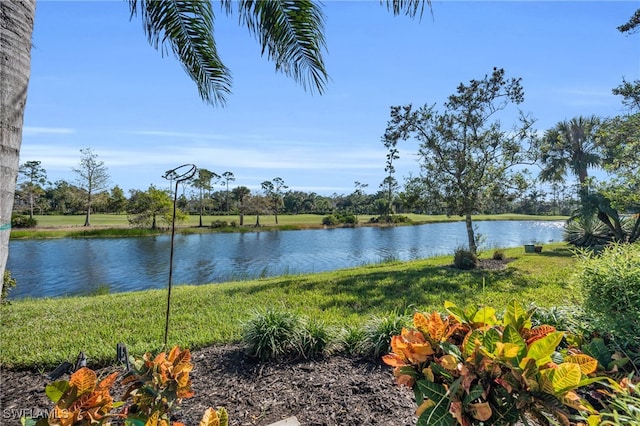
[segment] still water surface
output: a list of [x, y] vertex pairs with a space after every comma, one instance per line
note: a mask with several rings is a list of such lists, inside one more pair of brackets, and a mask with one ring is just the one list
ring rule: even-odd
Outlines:
[[[458, 246], [467, 246], [465, 222], [456, 222], [382, 228], [370, 227], [293, 231], [278, 231], [247, 233], [175, 235], [173, 283], [199, 284], [276, 275], [319, 272], [369, 264], [391, 259], [411, 260], [452, 253]], [[10, 292], [10, 298], [37, 297], [51, 297], [92, 293], [101, 285], [108, 285], [110, 292], [116, 292], [167, 287], [171, 236], [163, 235], [155, 237], [88, 239], [24, 240], [10, 240], [10, 251], [7, 267], [19, 284]], [[563, 222], [527, 221], [489, 221], [476, 223], [477, 232], [487, 237], [481, 248], [512, 247], [534, 242], [544, 243], [562, 240]]]

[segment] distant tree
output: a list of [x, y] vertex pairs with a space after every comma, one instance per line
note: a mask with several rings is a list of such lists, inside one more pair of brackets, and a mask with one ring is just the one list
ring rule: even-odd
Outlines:
[[108, 201], [108, 210], [113, 213], [120, 213], [126, 211], [127, 199], [123, 190], [117, 185], [111, 189]]
[[244, 226], [244, 215], [246, 211], [246, 201], [249, 196], [251, 192], [250, 189], [245, 186], [238, 186], [232, 190], [232, 196], [233, 200], [237, 203], [240, 220], [240, 226]]
[[256, 216], [255, 227], [260, 227], [260, 216], [270, 211], [269, 200], [268, 198], [260, 195], [253, 195], [248, 197], [245, 201], [245, 207], [247, 214], [251, 214]]
[[265, 181], [261, 183], [261, 186], [271, 210], [275, 217], [275, 223], [278, 224], [278, 212], [283, 204], [283, 190], [289, 188], [285, 184], [282, 178], [277, 177], [270, 181]]
[[[129, 200], [127, 212], [129, 215], [128, 221], [132, 226], [143, 227], [149, 227], [154, 230], [158, 228], [158, 220], [162, 221], [167, 227], [172, 223], [173, 203], [170, 190], [157, 189], [153, 184], [145, 191], [135, 190], [131, 190]], [[176, 221], [184, 221], [188, 215], [177, 209], [176, 216]]]
[[355, 189], [351, 197], [354, 210], [354, 214], [356, 218], [356, 224], [358, 220], [357, 218], [360, 211], [361, 213], [362, 205], [366, 197], [365, 190], [368, 186], [368, 184], [362, 183], [358, 181], [355, 181], [354, 184]]
[[397, 180], [394, 175], [395, 173], [395, 168], [394, 164], [395, 160], [399, 159], [399, 151], [397, 148], [398, 139], [382, 137], [384, 145], [387, 149], [385, 169], [384, 169], [387, 175], [381, 184], [380, 187], [384, 192], [386, 196], [387, 208], [384, 215], [389, 216], [393, 215], [393, 201], [395, 193], [399, 187]]
[[96, 193], [106, 189], [109, 183], [110, 177], [107, 169], [103, 161], [99, 161], [97, 155], [89, 148], [85, 148], [80, 150], [83, 156], [80, 161], [80, 167], [72, 169], [78, 176], [77, 181], [78, 185], [85, 193], [85, 203], [86, 213], [84, 226], [90, 226], [90, 217], [92, 205], [92, 196]]
[[626, 81], [623, 77], [623, 81], [621, 85], [613, 89], [612, 92], [614, 95], [618, 95], [623, 97], [622, 103], [631, 111], [636, 110], [640, 110], [640, 80], [636, 80], [632, 82]]
[[527, 160], [521, 144], [533, 138], [532, 121], [521, 112], [518, 123], [509, 131], [503, 131], [498, 115], [510, 104], [520, 104], [525, 99], [520, 79], [505, 79], [503, 69], [494, 68], [493, 73], [480, 80], [471, 80], [468, 85], [459, 84], [456, 94], [449, 96], [443, 112], [438, 112], [435, 107], [426, 105], [414, 111], [411, 105], [391, 107], [391, 119], [385, 132], [384, 139], [390, 142], [415, 138], [420, 142], [421, 167], [429, 197], [445, 204], [448, 212], [465, 217], [469, 250], [476, 254], [477, 246], [471, 216], [480, 210], [487, 194], [496, 190], [507, 191], [514, 174], [512, 167]]
[[227, 172], [222, 173], [222, 177], [225, 187], [226, 190], [225, 195], [226, 213], [229, 214], [230, 209], [229, 198], [229, 183], [235, 181], [236, 179], [233, 173], [229, 171], [225, 171]]
[[193, 187], [199, 191], [199, 226], [202, 227], [203, 225], [203, 217], [205, 206], [205, 195], [209, 193], [211, 189], [212, 185], [212, 180], [215, 176], [219, 176], [215, 174], [215, 173], [203, 168], [199, 168], [197, 177], [191, 181]]
[[35, 202], [37, 197], [44, 194], [43, 184], [44, 186], [47, 181], [47, 177], [46, 170], [41, 165], [41, 161], [27, 161], [19, 167], [19, 173], [25, 177], [20, 189], [27, 195], [29, 202], [29, 206], [30, 218], [33, 218], [33, 213]]

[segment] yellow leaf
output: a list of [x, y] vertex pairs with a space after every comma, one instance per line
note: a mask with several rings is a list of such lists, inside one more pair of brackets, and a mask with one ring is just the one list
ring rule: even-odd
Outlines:
[[159, 413], [160, 412], [157, 411], [153, 412], [151, 416], [150, 416], [145, 424], [145, 426], [158, 426], [159, 414]]
[[428, 317], [428, 334], [430, 335], [431, 339], [438, 342], [442, 340], [442, 338], [445, 333], [445, 325], [439, 313], [435, 311]]
[[211, 407], [207, 409], [203, 415], [201, 422], [200, 420], [199, 426], [220, 426], [220, 420], [218, 416], [218, 413]]
[[567, 390], [576, 388], [579, 384], [581, 379], [581, 370], [579, 364], [563, 363], [557, 366], [551, 379], [555, 392], [563, 392]]
[[69, 383], [70, 386], [75, 386], [77, 389], [77, 396], [80, 396], [86, 393], [93, 391], [97, 383], [97, 378], [96, 373], [92, 370], [86, 367], [82, 367], [71, 375]]
[[564, 362], [578, 364], [583, 375], [587, 375], [592, 373], [596, 371], [598, 363], [597, 360], [585, 354], [578, 354], [574, 355], [571, 355], [564, 358]]
[[431, 367], [429, 367], [422, 370], [422, 373], [427, 380], [431, 382], [435, 381], [435, 377]]
[[427, 318], [423, 314], [419, 312], [415, 312], [413, 318], [414, 327], [418, 330], [424, 334], [428, 334], [428, 322]]
[[440, 358], [439, 364], [444, 368], [451, 371], [455, 371], [457, 368], [458, 363], [456, 359], [453, 355], [447, 354]]
[[481, 421], [485, 421], [489, 419], [492, 415], [492, 411], [488, 402], [480, 402], [482, 403], [469, 404], [470, 412], [474, 418]]
[[416, 412], [416, 416], [418, 417], [429, 408], [435, 405], [435, 403], [431, 400], [427, 399], [426, 398], [418, 408], [417, 408]]

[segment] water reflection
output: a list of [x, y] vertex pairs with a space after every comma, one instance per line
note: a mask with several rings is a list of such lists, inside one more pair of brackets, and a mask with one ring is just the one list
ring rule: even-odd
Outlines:
[[[173, 282], [196, 284], [292, 273], [305, 273], [326, 271], [378, 262], [391, 259], [410, 260], [452, 253], [457, 247], [466, 245], [467, 238], [465, 224], [461, 222], [382, 228], [370, 227], [299, 231], [280, 231], [247, 233], [176, 235], [175, 244]], [[132, 238], [36, 240], [11, 240], [8, 266], [19, 285], [10, 293], [12, 298], [86, 294], [102, 286], [108, 286], [112, 292], [166, 287], [168, 280], [170, 236]], [[562, 240], [563, 222], [496, 221], [476, 223], [477, 233], [487, 236], [482, 248], [511, 247], [534, 242], [543, 243]]]

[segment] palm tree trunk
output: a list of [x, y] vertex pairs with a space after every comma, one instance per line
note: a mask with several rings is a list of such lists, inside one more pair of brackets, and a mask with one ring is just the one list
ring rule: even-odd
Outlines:
[[4, 273], [8, 256], [8, 249], [11, 226], [11, 215], [13, 206], [16, 182], [18, 172], [24, 113], [27, 97], [28, 84], [30, 75], [31, 43], [35, 13], [35, 0], [23, 1], [0, 1], [0, 189], [0, 293], [4, 283]]

